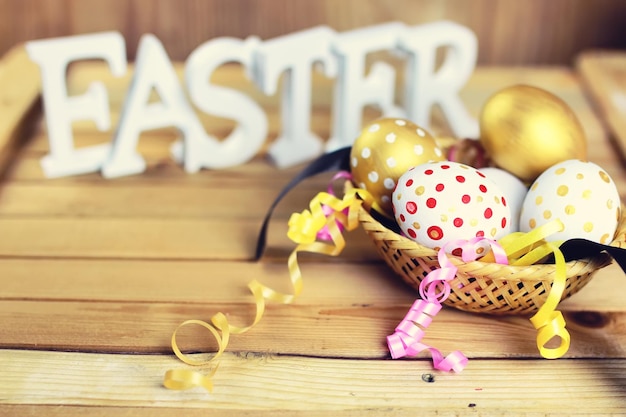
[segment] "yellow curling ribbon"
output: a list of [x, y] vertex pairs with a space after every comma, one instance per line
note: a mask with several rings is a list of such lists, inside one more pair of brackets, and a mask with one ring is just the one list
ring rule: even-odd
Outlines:
[[[556, 308], [561, 299], [566, 283], [566, 268], [564, 256], [555, 243], [547, 243], [554, 253], [556, 270], [551, 289], [545, 302], [539, 310], [530, 320], [534, 327], [538, 330], [537, 339], [537, 346], [542, 356], [548, 359], [556, 359], [561, 357], [568, 351], [570, 343], [570, 335], [565, 327], [566, 323], [561, 312], [556, 310]], [[556, 337], [560, 338], [560, 343], [558, 347], [550, 348], [545, 346]]]
[[[555, 261], [555, 272], [551, 288], [544, 303], [530, 320], [537, 331], [537, 346], [540, 353], [545, 359], [556, 359], [561, 357], [568, 351], [570, 343], [570, 335], [566, 328], [566, 322], [561, 312], [556, 310], [565, 289], [567, 275], [565, 260], [559, 247], [562, 242], [545, 242], [546, 237], [563, 230], [563, 223], [559, 220], [555, 220], [525, 233], [512, 233], [502, 238], [499, 242], [507, 254], [510, 265], [523, 266], [531, 265], [553, 253]], [[558, 337], [561, 341], [557, 347], [546, 347], [550, 342]], [[489, 253], [483, 260], [489, 262], [488, 256], [493, 257]]]
[[[231, 325], [225, 315], [219, 311], [212, 317], [209, 323], [202, 320], [187, 320], [180, 324], [172, 335], [171, 344], [174, 354], [185, 364], [200, 367], [209, 367], [225, 352], [231, 334], [242, 334], [254, 327], [261, 319], [265, 310], [265, 300], [285, 304], [293, 302], [301, 293], [303, 286], [302, 274], [297, 261], [297, 254], [302, 251], [335, 256], [339, 255], [345, 247], [345, 241], [342, 233], [343, 229], [350, 231], [358, 227], [358, 212], [362, 205], [368, 210], [372, 205], [374, 200], [367, 191], [351, 187], [348, 182], [344, 197], [340, 199], [330, 193], [320, 192], [310, 201], [309, 210], [292, 214], [288, 223], [289, 228], [288, 237], [298, 245], [288, 257], [288, 270], [293, 290], [293, 294], [286, 294], [275, 291], [254, 279], [247, 285], [254, 298], [256, 309], [255, 317], [250, 325], [241, 327]], [[544, 304], [530, 320], [537, 331], [537, 345], [542, 356], [551, 359], [562, 357], [569, 348], [570, 336], [565, 327], [565, 321], [562, 314], [556, 309], [565, 288], [566, 272], [564, 257], [558, 248], [558, 243], [547, 243], [544, 238], [563, 229], [563, 224], [557, 220], [525, 233], [513, 233], [498, 241], [506, 253], [511, 265], [531, 265], [553, 252], [555, 258], [556, 270], [551, 289]], [[179, 329], [189, 325], [198, 325], [209, 331], [219, 346], [209, 359], [198, 360], [185, 355], [178, 346], [176, 339]], [[208, 373], [186, 369], [168, 370], [165, 374], [163, 384], [167, 389], [182, 390], [198, 387], [211, 391], [213, 386], [212, 378], [218, 367], [214, 366]], [[555, 337], [559, 337], [561, 342], [557, 348], [546, 347]], [[481, 261], [494, 262], [492, 255], [488, 253]], [[323, 234], [323, 241], [319, 241]]]
[[[370, 207], [373, 201], [372, 196], [364, 190], [349, 188], [342, 199], [326, 192], [320, 192], [311, 201], [309, 205], [310, 210], [306, 210], [301, 213], [294, 213], [289, 220], [288, 237], [298, 244], [288, 258], [288, 269], [293, 290], [293, 294], [285, 294], [276, 291], [253, 279], [248, 285], [256, 303], [256, 312], [254, 320], [249, 326], [241, 327], [230, 325], [224, 313], [218, 312], [211, 318], [210, 323], [202, 320], [187, 320], [180, 324], [172, 334], [171, 343], [173, 352], [183, 363], [193, 366], [208, 367], [223, 354], [228, 344], [230, 335], [245, 333], [256, 325], [261, 319], [264, 313], [266, 300], [286, 304], [293, 302], [301, 293], [303, 286], [302, 274], [297, 261], [297, 254], [304, 251], [333, 256], [339, 255], [345, 247], [345, 241], [342, 234], [342, 228], [350, 231], [358, 227], [358, 212], [361, 206]], [[189, 325], [198, 325], [208, 330], [217, 342], [218, 348], [209, 359], [198, 360], [185, 355], [179, 347], [176, 338], [180, 329]], [[212, 378], [217, 369], [216, 365], [207, 373], [185, 369], [168, 370], [165, 374], [163, 384], [167, 388], [175, 390], [184, 390], [201, 386], [210, 392], [213, 386]], [[318, 241], [319, 231], [326, 227], [326, 234], [332, 243]]]
[[164, 378], [164, 386], [173, 390], [185, 390], [200, 386], [211, 392], [213, 388], [213, 384], [211, 378], [217, 369], [217, 367], [208, 375], [204, 375], [199, 372], [183, 369], [176, 369], [167, 371]]
[[[559, 220], [552, 221], [525, 233], [521, 232], [517, 232], [511, 233], [505, 236], [498, 241], [507, 254], [510, 265], [524, 266], [533, 264], [544, 257], [550, 254], [551, 250], [545, 244], [545, 238], [555, 233], [563, 230], [563, 223]], [[493, 253], [489, 252], [486, 256], [481, 259], [484, 262], [495, 262]]]

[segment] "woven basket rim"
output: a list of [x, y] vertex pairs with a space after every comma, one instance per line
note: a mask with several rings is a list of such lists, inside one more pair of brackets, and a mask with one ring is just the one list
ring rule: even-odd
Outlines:
[[[401, 242], [404, 250], [411, 250], [418, 251], [428, 257], [437, 257], [437, 252], [391, 230], [378, 221], [370, 214], [366, 208], [362, 206], [359, 211], [359, 220], [363, 226], [364, 221], [370, 224], [370, 228], [379, 233], [372, 233], [368, 230], [365, 230], [369, 236], [375, 239], [385, 240], [385, 238]], [[607, 253], [603, 253], [595, 257], [584, 258], [567, 262], [566, 266], [568, 270], [592, 264], [597, 264], [597, 269], [606, 266], [611, 262], [611, 258]], [[622, 203], [620, 213], [620, 220], [613, 240], [609, 245], [622, 248], [626, 246], [626, 211]], [[497, 264], [500, 269], [505, 268], [511, 271], [511, 274], [518, 274], [525, 270], [530, 275], [534, 275], [534, 271], [544, 270], [552, 268], [556, 268], [554, 264], [536, 264], [525, 266], [520, 266]], [[465, 262], [455, 256], [449, 256], [450, 261], [457, 267], [465, 265], [475, 267], [482, 266], [486, 267], [494, 264], [490, 262], [485, 262], [478, 260], [469, 262]], [[543, 278], [525, 277], [515, 277], [515, 281], [525, 281], [529, 282], [544, 281], [551, 281], [553, 277], [547, 277], [542, 273]], [[506, 277], [491, 277], [490, 279], [494, 280], [507, 281]]]

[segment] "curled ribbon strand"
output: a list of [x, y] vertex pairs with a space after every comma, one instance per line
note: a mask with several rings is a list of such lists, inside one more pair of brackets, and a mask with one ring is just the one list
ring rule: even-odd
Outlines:
[[[526, 233], [513, 233], [503, 238], [500, 242], [507, 253], [512, 265], [525, 266], [533, 264], [550, 254], [554, 254], [555, 270], [552, 285], [548, 293], [546, 300], [534, 316], [530, 318], [531, 323], [537, 331], [536, 342], [541, 356], [547, 359], [557, 359], [566, 354], [569, 349], [571, 337], [567, 329], [565, 320], [561, 312], [556, 309], [565, 289], [567, 275], [565, 259], [559, 248], [562, 242], [546, 242], [545, 238], [563, 229], [563, 223], [559, 220], [555, 220]], [[558, 347], [550, 348], [546, 346], [549, 342], [559, 337], [560, 341]]]
[[387, 337], [387, 341], [389, 350], [393, 359], [397, 359], [407, 356], [415, 356], [424, 350], [428, 350], [432, 357], [434, 368], [439, 370], [461, 372], [466, 366], [468, 359], [459, 351], [454, 351], [444, 358], [439, 350], [420, 342], [427, 328], [441, 308], [441, 304], [437, 302], [427, 301], [421, 299], [417, 299], [405, 317], [398, 325], [395, 330], [394, 334]]
[[[485, 253], [485, 245], [489, 245], [491, 250], [480, 260], [487, 262], [525, 266], [533, 264], [550, 254], [555, 256], [555, 272], [553, 282], [545, 302], [530, 320], [537, 331], [537, 346], [542, 357], [549, 359], [561, 358], [568, 351], [570, 343], [570, 336], [562, 313], [556, 309], [565, 289], [566, 279], [566, 268], [564, 256], [559, 248], [561, 242], [545, 242], [546, 237], [563, 229], [563, 225], [558, 219], [526, 233], [513, 233], [504, 237], [498, 242], [479, 237], [465, 241], [461, 240], [447, 243], [438, 253], [440, 268], [430, 271], [420, 284], [419, 291], [421, 299], [417, 299], [394, 333], [387, 338], [389, 350], [393, 359], [408, 356], [415, 356], [423, 350], [429, 350], [432, 356], [434, 369], [459, 372], [466, 366], [468, 360], [461, 352], [456, 351], [445, 357], [436, 349], [420, 342], [425, 331], [441, 308], [441, 303], [447, 299], [451, 291], [449, 282], [455, 277], [457, 269], [448, 259], [447, 254], [455, 249], [461, 249], [461, 258], [465, 263], [480, 259], [479, 253]], [[558, 337], [561, 343], [556, 347], [547, 347], [548, 343]]]
[[455, 350], [445, 357], [438, 349], [421, 342], [426, 330], [442, 307], [442, 303], [448, 298], [451, 290], [449, 282], [455, 278], [458, 269], [449, 259], [446, 254], [457, 249], [461, 249], [461, 257], [464, 262], [474, 261], [479, 257], [480, 249], [484, 249], [486, 245], [490, 246], [498, 263], [509, 263], [502, 247], [494, 241], [481, 237], [477, 237], [469, 240], [459, 240], [448, 242], [438, 251], [438, 260], [441, 267], [430, 271], [420, 284], [419, 288], [420, 298], [415, 301], [404, 318], [396, 328], [394, 333], [387, 337], [388, 348], [393, 359], [405, 357], [413, 357], [426, 350], [431, 354], [433, 365], [436, 370], [461, 372], [467, 365], [468, 359], [461, 351]]
[[[551, 289], [545, 302], [535, 315], [529, 319], [537, 331], [537, 346], [542, 356], [547, 359], [556, 359], [561, 357], [568, 351], [570, 344], [570, 335], [568, 331], [565, 327], [566, 323], [562, 313], [556, 309], [559, 302], [565, 289], [566, 279], [566, 269], [564, 256], [558, 247], [555, 244], [549, 243], [547, 244], [554, 253], [556, 270]], [[556, 337], [560, 338], [560, 343], [558, 347], [550, 348], [545, 346]]]
[[[486, 243], [492, 249], [480, 260], [487, 262], [520, 266], [532, 265], [548, 255], [553, 254], [555, 261], [555, 272], [552, 286], [544, 303], [530, 321], [537, 331], [537, 347], [541, 356], [547, 359], [557, 359], [566, 354], [570, 344], [570, 335], [565, 326], [565, 320], [562, 313], [556, 309], [565, 289], [567, 274], [564, 257], [559, 248], [561, 242], [546, 242], [545, 237], [562, 230], [563, 224], [558, 219], [526, 233], [511, 233], [498, 242], [478, 237], [466, 241], [460, 240], [447, 243], [437, 254], [440, 268], [430, 271], [420, 284], [419, 291], [421, 299], [416, 300], [406, 316], [395, 329], [395, 333], [387, 337], [387, 342], [391, 355], [394, 359], [406, 356], [415, 356], [422, 351], [429, 350], [432, 356], [434, 369], [459, 372], [466, 366], [468, 360], [460, 351], [454, 351], [446, 358], [436, 349], [420, 342], [425, 331], [441, 308], [441, 303], [447, 299], [450, 294], [450, 281], [455, 277], [457, 270], [445, 254], [457, 248], [461, 249], [461, 258], [465, 263], [480, 259], [479, 253], [484, 252]], [[560, 340], [559, 346], [552, 348], [546, 345], [557, 336]]]
[[[335, 197], [330, 186], [328, 192], [321, 192], [312, 199], [309, 205], [310, 210], [306, 210], [301, 213], [294, 213], [289, 220], [288, 237], [298, 245], [291, 253], [288, 259], [288, 270], [293, 290], [292, 294], [280, 293], [253, 279], [248, 285], [256, 303], [256, 313], [251, 325], [240, 327], [231, 325], [225, 315], [218, 311], [208, 323], [202, 320], [187, 320], [180, 324], [172, 334], [171, 344], [174, 354], [185, 364], [201, 367], [209, 366], [225, 352], [231, 334], [242, 334], [254, 327], [261, 319], [264, 313], [266, 300], [286, 304], [293, 302], [303, 290], [303, 277], [297, 261], [297, 254], [305, 251], [337, 257], [343, 250], [346, 244], [342, 234], [343, 229], [350, 231], [358, 227], [358, 212], [361, 206], [370, 207], [373, 200], [372, 196], [363, 190], [349, 188], [342, 199]], [[181, 328], [190, 325], [198, 325], [209, 331], [217, 343], [218, 348], [209, 359], [197, 360], [184, 354], [178, 346], [177, 335]], [[208, 374], [186, 369], [168, 370], [165, 374], [163, 384], [167, 389], [181, 390], [202, 387], [211, 392], [213, 386], [212, 378], [218, 367], [214, 367]], [[332, 179], [349, 178], [350, 174], [346, 172], [340, 172]]]
[[[430, 351], [434, 368], [439, 370], [461, 372], [466, 366], [469, 360], [458, 350], [444, 357], [439, 350], [421, 342], [426, 330], [441, 309], [441, 303], [447, 299], [451, 290], [449, 282], [455, 277], [457, 269], [450, 261], [447, 255], [449, 248], [460, 249], [463, 262], [477, 260], [487, 244], [492, 250], [481, 260], [514, 265], [528, 265], [551, 253], [555, 255], [556, 271], [553, 286], [543, 306], [530, 320], [537, 330], [537, 345], [542, 355], [547, 358], [559, 358], [568, 351], [570, 339], [562, 314], [556, 308], [564, 290], [566, 275], [564, 258], [557, 245], [545, 243], [544, 238], [562, 228], [562, 224], [552, 222], [528, 234], [511, 234], [501, 241], [502, 245], [488, 239], [479, 237], [465, 241], [461, 240], [447, 243], [438, 253], [440, 268], [431, 271], [421, 283], [419, 290], [421, 299], [417, 299], [405, 317], [387, 339], [392, 358], [417, 355], [424, 350]], [[358, 211], [362, 206], [368, 209], [373, 205], [373, 198], [366, 190], [349, 187], [349, 183], [342, 199], [335, 197], [330, 186], [327, 192], [320, 192], [310, 202], [309, 209], [291, 216], [288, 223], [288, 237], [297, 244], [288, 259], [288, 270], [293, 290], [292, 294], [282, 294], [253, 279], [248, 285], [256, 304], [256, 313], [251, 325], [240, 327], [231, 325], [223, 313], [218, 312], [211, 318], [210, 323], [200, 320], [186, 320], [172, 333], [171, 344], [173, 352], [183, 363], [193, 366], [209, 366], [225, 352], [231, 334], [242, 334], [254, 327], [261, 319], [264, 313], [266, 300], [286, 304], [293, 302], [303, 290], [302, 274], [297, 259], [298, 252], [309, 252], [334, 256], [339, 255], [345, 247], [344, 230], [351, 231], [358, 227]], [[197, 360], [185, 355], [178, 346], [176, 339], [179, 329], [189, 325], [198, 325], [208, 330], [217, 342], [218, 348], [209, 359]], [[180, 390], [202, 387], [211, 392], [213, 386], [212, 378], [217, 369], [215, 365], [208, 374], [186, 369], [167, 370], [163, 383], [166, 388]], [[546, 348], [547, 343], [557, 336], [561, 338], [561, 344], [556, 348]], [[351, 174], [341, 171], [333, 179], [349, 179]]]

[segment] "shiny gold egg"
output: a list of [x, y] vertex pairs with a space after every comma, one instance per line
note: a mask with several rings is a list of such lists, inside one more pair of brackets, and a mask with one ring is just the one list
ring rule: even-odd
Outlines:
[[351, 172], [355, 186], [367, 190], [374, 198], [373, 208], [380, 213], [392, 218], [393, 212], [391, 201], [391, 196], [399, 177], [412, 167], [431, 161], [440, 161], [445, 159], [443, 152], [437, 145], [432, 135], [424, 129], [408, 120], [399, 118], [382, 118], [366, 125], [352, 147], [350, 156]]
[[489, 156], [499, 167], [508, 171], [528, 183], [534, 181], [541, 173], [554, 164], [571, 159], [585, 160], [587, 156], [586, 138], [582, 126], [573, 112], [565, 102], [546, 90], [526, 85], [516, 85], [501, 90], [490, 97], [484, 106], [480, 118], [480, 141]]

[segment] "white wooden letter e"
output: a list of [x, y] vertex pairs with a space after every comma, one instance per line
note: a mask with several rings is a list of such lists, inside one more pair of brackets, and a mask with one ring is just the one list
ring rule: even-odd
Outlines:
[[102, 59], [107, 62], [114, 76], [118, 77], [124, 75], [127, 66], [124, 40], [121, 34], [116, 32], [101, 33], [33, 41], [26, 43], [26, 50], [32, 60], [40, 66], [43, 89], [42, 94], [50, 146], [49, 154], [42, 158], [41, 163], [44, 173], [48, 177], [61, 177], [96, 172], [100, 169], [109, 152], [110, 144], [105, 144], [75, 149], [72, 134], [72, 122], [76, 120], [93, 120], [100, 131], [108, 130], [110, 126], [110, 116], [107, 91], [102, 82], [92, 82], [84, 94], [70, 97], [67, 94], [66, 73], [68, 64], [73, 61], [87, 59]]

